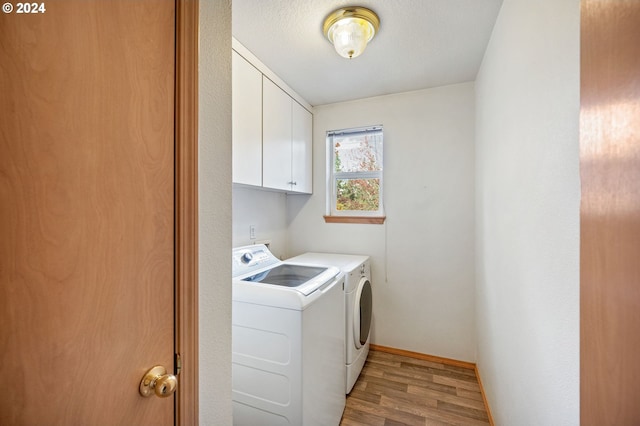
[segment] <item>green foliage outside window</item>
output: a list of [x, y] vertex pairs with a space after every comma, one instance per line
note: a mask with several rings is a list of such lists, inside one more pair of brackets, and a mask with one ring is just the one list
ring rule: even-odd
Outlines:
[[350, 179], [346, 180], [337, 180], [337, 193], [336, 210], [343, 210], [377, 211], [379, 208], [379, 179]]
[[[379, 209], [380, 195], [380, 179], [376, 178], [351, 178], [347, 179], [337, 179], [336, 184], [336, 210], [371, 211], [376, 211]], [[355, 166], [355, 170], [343, 170], [343, 166], [340, 154], [340, 143], [336, 142], [334, 148], [334, 164], [336, 172], [349, 171], [365, 172], [381, 170], [381, 165], [377, 164], [375, 152], [370, 146], [368, 138], [365, 136], [359, 144], [357, 149], [352, 157], [359, 159]]]

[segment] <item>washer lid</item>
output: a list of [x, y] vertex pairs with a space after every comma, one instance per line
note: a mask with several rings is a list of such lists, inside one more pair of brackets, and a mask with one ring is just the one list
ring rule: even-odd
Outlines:
[[244, 281], [256, 282], [260, 282], [290, 287], [297, 287], [327, 270], [329, 268], [284, 264], [283, 264], [244, 279]]
[[332, 280], [339, 272], [336, 268], [329, 267], [311, 266], [285, 263], [274, 267], [242, 279], [242, 281], [280, 286], [292, 288], [300, 292], [305, 295], [308, 295]]

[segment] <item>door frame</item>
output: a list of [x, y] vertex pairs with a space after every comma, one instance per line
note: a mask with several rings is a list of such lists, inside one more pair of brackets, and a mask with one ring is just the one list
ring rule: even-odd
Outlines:
[[182, 367], [179, 377], [179, 384], [175, 398], [175, 425], [194, 425], [199, 423], [198, 414], [198, 220], [197, 182], [198, 178], [197, 136], [198, 132], [198, 46], [199, 24], [199, 0], [176, 0], [176, 13], [175, 126], [175, 211], [174, 215], [175, 289], [175, 352], [180, 354]]

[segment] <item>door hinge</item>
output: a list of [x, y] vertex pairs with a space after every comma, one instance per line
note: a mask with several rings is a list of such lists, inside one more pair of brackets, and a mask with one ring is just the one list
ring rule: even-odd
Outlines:
[[181, 357], [179, 353], [177, 353], [174, 355], [175, 361], [175, 374], [176, 376], [180, 374], [182, 367]]

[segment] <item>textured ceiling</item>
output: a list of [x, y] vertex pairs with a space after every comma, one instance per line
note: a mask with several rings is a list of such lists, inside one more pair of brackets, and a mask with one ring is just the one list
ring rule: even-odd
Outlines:
[[[475, 80], [501, 4], [501, 0], [232, 0], [232, 30], [234, 37], [256, 56], [301, 96], [314, 106], [393, 93], [397, 93]], [[381, 22], [379, 32], [360, 57], [350, 60], [340, 57], [322, 34], [322, 25], [325, 17], [335, 9], [354, 5], [368, 7], [379, 15]]]

